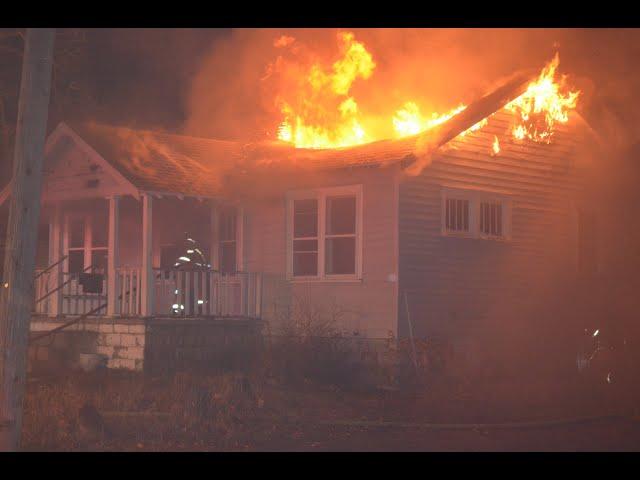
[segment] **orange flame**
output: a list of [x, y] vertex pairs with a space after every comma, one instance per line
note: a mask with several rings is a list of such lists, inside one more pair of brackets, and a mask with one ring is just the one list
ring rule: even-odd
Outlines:
[[492, 148], [491, 153], [492, 151], [492, 156], [495, 156], [499, 154], [500, 150], [500, 144], [497, 136], [495, 134], [494, 136], [494, 140], [492, 144]]
[[[362, 41], [357, 41], [352, 32], [340, 32], [337, 36], [340, 55], [333, 63], [323, 64], [316, 60], [309, 66], [290, 70], [296, 86], [282, 92], [276, 99], [276, 106], [282, 115], [282, 120], [277, 129], [277, 138], [298, 148], [338, 148], [366, 143], [378, 139], [370, 132], [381, 126], [381, 121], [367, 117], [363, 123], [362, 114], [352, 92], [352, 86], [357, 79], [366, 80], [374, 73], [376, 63]], [[511, 129], [512, 136], [518, 140], [529, 139], [536, 142], [550, 143], [556, 123], [567, 123], [570, 110], [576, 107], [579, 91], [567, 91], [564, 75], [556, 80], [556, 71], [559, 64], [559, 57], [558, 54], [545, 66], [537, 79], [529, 84], [525, 92], [504, 107], [514, 114], [514, 124]], [[444, 123], [467, 108], [463, 103], [443, 114], [433, 113], [424, 116], [415, 101], [407, 101], [387, 120], [385, 116], [382, 122], [393, 129], [395, 138], [401, 138], [425, 132]], [[280, 49], [291, 47], [292, 51], [300, 47], [293, 37], [284, 35], [274, 40], [274, 47]], [[460, 138], [487, 125], [489, 118], [485, 118], [458, 135]], [[494, 157], [500, 152], [500, 144], [496, 135], [490, 150]], [[279, 57], [277, 61], [269, 66], [268, 76], [280, 67], [283, 59]]]
[[570, 110], [576, 107], [580, 91], [570, 91], [564, 94], [560, 91], [565, 90], [566, 76], [561, 76], [557, 82], [555, 76], [559, 61], [559, 56], [557, 52], [552, 61], [545, 66], [537, 79], [529, 84], [525, 93], [508, 104], [506, 108], [516, 114], [516, 124], [512, 129], [512, 136], [520, 141], [527, 138], [536, 142], [550, 143], [556, 123], [567, 123]]
[[[277, 135], [278, 139], [291, 143], [300, 148], [335, 148], [364, 143], [371, 140], [367, 135], [360, 122], [358, 106], [354, 98], [349, 93], [354, 82], [358, 78], [367, 79], [372, 73], [376, 65], [363, 43], [356, 41], [353, 33], [342, 32], [337, 35], [340, 46], [341, 58], [334, 62], [331, 69], [325, 69], [318, 63], [314, 63], [309, 70], [307, 80], [313, 97], [302, 102], [304, 107], [297, 112], [290, 104], [283, 101], [279, 107], [285, 118], [278, 128]], [[323, 111], [324, 106], [313, 102], [327, 98], [340, 101], [336, 111], [332, 112]]]
[[403, 137], [417, 134], [435, 127], [445, 122], [465, 109], [467, 107], [462, 104], [446, 113], [440, 115], [434, 112], [429, 119], [422, 116], [418, 107], [414, 102], [409, 101], [404, 104], [403, 108], [396, 111], [392, 120], [397, 137]]

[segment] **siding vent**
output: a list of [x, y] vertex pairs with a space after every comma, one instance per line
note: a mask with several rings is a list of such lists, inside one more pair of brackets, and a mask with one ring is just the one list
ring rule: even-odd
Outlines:
[[99, 184], [99, 179], [89, 179], [86, 184], [87, 188], [97, 188]]

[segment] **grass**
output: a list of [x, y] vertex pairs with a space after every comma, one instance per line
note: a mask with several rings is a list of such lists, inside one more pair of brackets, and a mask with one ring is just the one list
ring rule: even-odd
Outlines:
[[[356, 390], [305, 380], [293, 384], [280, 379], [238, 372], [219, 373], [208, 375], [178, 374], [171, 377], [148, 377], [138, 373], [119, 371], [104, 371], [90, 374], [79, 372], [55, 378], [42, 378], [29, 382], [24, 408], [23, 449], [29, 450], [225, 450], [269, 449], [284, 445], [296, 445], [296, 439], [315, 431], [318, 424], [349, 421], [437, 423], [492, 423], [545, 420], [627, 412], [628, 407], [617, 402], [609, 393], [575, 382], [546, 382], [541, 379], [519, 382], [464, 382], [441, 379], [420, 387], [395, 391]], [[87, 404], [102, 414], [106, 428], [102, 429], [84, 425], [79, 411]], [[329, 430], [327, 442], [332, 443], [335, 431]]]

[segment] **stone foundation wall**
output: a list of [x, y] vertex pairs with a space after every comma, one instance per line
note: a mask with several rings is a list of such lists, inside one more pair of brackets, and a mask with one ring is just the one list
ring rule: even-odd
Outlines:
[[[78, 367], [80, 353], [105, 355], [107, 368], [164, 373], [184, 369], [193, 370], [198, 369], [227, 368], [242, 365], [255, 360], [257, 354], [262, 347], [262, 322], [257, 320], [232, 318], [228, 319], [181, 319], [170, 318], [96, 318], [86, 319], [61, 331], [31, 343], [29, 350], [30, 369], [49, 369], [61, 367]], [[31, 338], [65, 324], [70, 319], [33, 316], [31, 323]]]
[[[61, 362], [70, 366], [75, 366], [80, 353], [92, 353], [104, 355], [107, 359], [107, 368], [119, 368], [142, 371], [144, 363], [145, 325], [143, 319], [87, 319], [53, 334], [30, 345], [30, 360], [34, 362], [50, 361]], [[54, 319], [43, 317], [34, 317], [31, 322], [31, 337], [53, 329], [69, 321], [68, 319]]]

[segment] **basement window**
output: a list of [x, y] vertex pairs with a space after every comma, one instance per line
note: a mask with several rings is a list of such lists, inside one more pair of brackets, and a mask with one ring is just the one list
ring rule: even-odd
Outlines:
[[361, 185], [329, 188], [292, 192], [288, 193], [288, 217], [287, 221], [289, 236], [287, 262], [288, 277], [292, 279], [341, 280], [356, 280], [361, 278], [361, 228], [362, 216]]
[[446, 188], [442, 193], [442, 234], [448, 236], [460, 236], [470, 238], [477, 238], [499, 240], [506, 240], [510, 239], [511, 223], [511, 202], [508, 197], [487, 192], [453, 189]]

